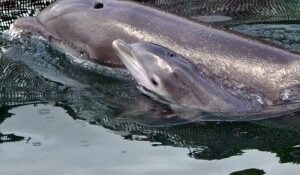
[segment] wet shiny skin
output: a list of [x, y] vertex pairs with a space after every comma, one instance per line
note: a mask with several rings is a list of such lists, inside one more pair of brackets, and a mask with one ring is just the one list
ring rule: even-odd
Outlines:
[[247, 101], [241, 98], [239, 99], [235, 97], [219, 85], [215, 84], [207, 77], [203, 76], [201, 72], [190, 62], [183, 57], [172, 51], [164, 47], [149, 43], [140, 43], [128, 44], [121, 39], [113, 41], [113, 46], [118, 55], [128, 69], [139, 84], [151, 91], [172, 101], [180, 105], [183, 105], [190, 108], [198, 108], [210, 112], [241, 112], [256, 111], [261, 108], [251, 100]]

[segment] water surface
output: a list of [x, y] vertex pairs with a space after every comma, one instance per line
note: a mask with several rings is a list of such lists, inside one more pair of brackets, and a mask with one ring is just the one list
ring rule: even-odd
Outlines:
[[186, 125], [169, 128], [150, 128], [130, 129], [129, 126], [124, 126], [124, 130], [113, 130], [97, 124], [91, 124], [83, 120], [72, 118], [65, 109], [49, 104], [40, 104], [36, 105], [30, 105], [13, 108], [6, 112], [14, 115], [8, 118], [0, 125], [0, 129], [3, 134], [13, 134], [24, 139], [13, 142], [5, 142], [1, 144], [0, 149], [1, 155], [0, 159], [1, 163], [0, 167], [2, 174], [123, 174], [197, 174], [202, 173], [210, 175], [221, 174], [230, 174], [231, 172], [255, 168], [263, 171], [267, 174], [277, 175], [286, 174], [298, 174], [300, 168], [298, 164], [300, 157], [299, 140], [300, 136], [299, 132], [291, 130], [293, 128], [277, 128], [250, 123], [203, 123]]

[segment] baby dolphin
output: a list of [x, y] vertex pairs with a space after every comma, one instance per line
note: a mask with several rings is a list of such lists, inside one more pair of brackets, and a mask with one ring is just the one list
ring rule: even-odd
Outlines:
[[[173, 51], [165, 47], [156, 44], [145, 42], [140, 42], [131, 44], [127, 44], [124, 40], [120, 39], [113, 41], [112, 45], [120, 59], [131, 73], [141, 88], [140, 88], [144, 93], [153, 97], [153, 93], [157, 95], [155, 98], [162, 97], [167, 101], [191, 108], [197, 108], [208, 112], [243, 113], [247, 112], [265, 114], [276, 113], [276, 114], [299, 110], [300, 104], [298, 101], [293, 101], [296, 103], [286, 103], [282, 102], [280, 106], [273, 101], [269, 101], [266, 105], [261, 98], [264, 94], [256, 94], [253, 92], [259, 92], [261, 89], [247, 89], [243, 90], [237, 89], [231, 89], [226, 87], [225, 83], [214, 81], [214, 77], [209, 74], [203, 74], [202, 71], [207, 71], [202, 67], [198, 67], [184, 57]], [[299, 98], [295, 95], [295, 99]]]
[[[225, 89], [221, 86], [211, 81], [209, 78], [202, 74], [194, 64], [178, 54], [169, 49], [159, 45], [145, 42], [141, 42], [132, 44], [128, 44], [124, 41], [119, 39], [113, 42], [113, 47], [119, 57], [135, 79], [138, 84], [168, 101], [192, 108], [198, 108], [206, 111], [215, 112], [237, 112], [254, 111], [259, 110], [259, 104], [254, 101], [238, 98]], [[142, 91], [148, 95], [150, 94], [146, 91]]]

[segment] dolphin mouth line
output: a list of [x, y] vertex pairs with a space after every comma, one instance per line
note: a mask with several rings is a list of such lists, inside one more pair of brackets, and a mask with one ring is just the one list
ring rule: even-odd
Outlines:
[[178, 103], [170, 98], [163, 96], [157, 93], [146, 88], [146, 87], [139, 83], [137, 83], [137, 88], [143, 93], [153, 99], [163, 104], [169, 105], [172, 106], [181, 106]]

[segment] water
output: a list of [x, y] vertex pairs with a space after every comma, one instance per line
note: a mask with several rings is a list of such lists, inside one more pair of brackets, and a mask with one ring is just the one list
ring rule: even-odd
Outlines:
[[280, 46], [282, 46], [290, 50], [294, 50], [295, 51], [300, 52], [300, 25], [298, 24], [257, 24], [247, 25], [243, 24], [245, 25], [241, 25], [233, 27], [234, 30], [239, 31], [246, 34], [251, 35], [264, 40], [272, 42]]
[[[1, 38], [0, 67], [0, 174], [10, 175], [21, 174], [67, 174], [83, 175], [90, 174], [194, 174], [217, 175], [241, 174], [246, 173], [250, 174], [291, 175], [298, 175], [300, 171], [300, 114], [296, 113], [280, 117], [255, 121], [206, 121], [213, 116], [191, 112], [173, 109], [165, 105], [160, 104], [145, 96], [136, 89], [135, 83], [126, 71], [103, 68], [86, 61], [66, 55], [56, 50], [37, 39], [24, 38], [21, 43], [18, 39], [11, 42]], [[233, 27], [232, 29], [270, 41], [292, 50], [300, 51], [299, 42], [300, 25], [292, 24], [245, 24]], [[195, 114], [203, 119], [193, 123]], [[212, 20], [210, 15], [206, 21]]]
[[14, 114], [1, 122], [0, 129], [3, 134], [13, 134], [24, 139], [11, 142], [3, 142], [0, 147], [1, 156], [0, 161], [1, 174], [100, 174], [193, 174], [201, 172], [205, 174], [230, 174], [231, 172], [254, 168], [263, 171], [267, 174], [277, 175], [286, 174], [298, 174], [300, 168], [298, 164], [300, 160], [299, 131], [299, 123], [294, 128], [285, 124], [281, 124], [277, 127], [276, 122], [286, 121], [295, 120], [295, 115], [271, 121], [252, 123], [245, 122], [237, 123], [197, 123], [165, 128], [151, 128], [125, 125], [106, 127], [105, 123], [89, 123], [85, 120], [75, 119], [66, 110], [61, 107], [49, 104], [38, 104], [16, 107], [8, 110], [0, 115]]

